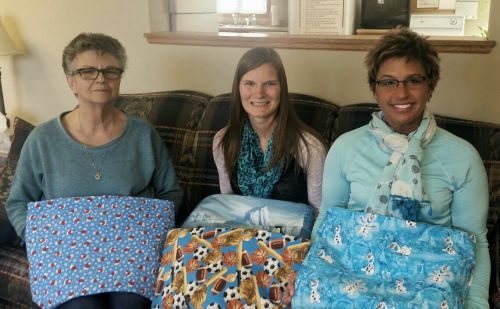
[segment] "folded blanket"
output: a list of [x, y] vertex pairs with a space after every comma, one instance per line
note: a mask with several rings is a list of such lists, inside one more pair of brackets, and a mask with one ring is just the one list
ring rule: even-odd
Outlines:
[[63, 198], [29, 203], [26, 231], [26, 240], [27, 252], [30, 265], [30, 281], [33, 301], [43, 308], [52, 308], [75, 297], [108, 292], [133, 292], [152, 299], [154, 292], [154, 285], [159, 265], [161, 249], [168, 230], [174, 226], [174, 207], [171, 201], [125, 196], [90, 196], [86, 197]]
[[161, 266], [156, 284], [156, 295], [153, 300], [152, 308], [277, 308], [285, 308], [281, 304], [281, 296], [288, 282], [288, 278], [293, 274], [305, 256], [310, 242], [284, 234], [252, 229], [230, 229], [207, 227], [199, 227], [190, 229], [174, 229], [169, 232], [161, 261]]
[[183, 224], [183, 227], [193, 227], [202, 226], [223, 227], [227, 228], [234, 227], [240, 227], [260, 229], [275, 232], [282, 232], [286, 234], [306, 238], [310, 238], [310, 234], [314, 223], [314, 213], [312, 207], [305, 204], [279, 200], [267, 199], [249, 196], [222, 194], [216, 194], [207, 197], [200, 202]]
[[396, 218], [362, 212], [356, 212], [340, 208], [332, 208], [328, 212], [322, 224], [318, 229], [318, 234], [299, 272], [295, 286], [296, 292], [292, 302], [294, 308], [463, 308], [467, 296], [474, 267], [474, 239], [466, 233], [458, 230], [422, 223], [417, 223]]

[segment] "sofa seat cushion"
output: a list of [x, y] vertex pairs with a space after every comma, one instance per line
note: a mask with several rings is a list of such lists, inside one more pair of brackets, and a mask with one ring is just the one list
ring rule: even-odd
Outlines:
[[4, 246], [0, 246], [0, 283], [0, 299], [16, 304], [15, 308], [20, 308], [24, 307], [28, 308], [35, 307], [31, 296], [29, 278], [28, 262], [24, 248], [17, 248]]
[[22, 241], [17, 235], [15, 231], [8, 218], [5, 208], [6, 201], [10, 192], [10, 188], [14, 174], [14, 169], [9, 165], [0, 168], [0, 245], [7, 245], [11, 246], [18, 247], [22, 246]]

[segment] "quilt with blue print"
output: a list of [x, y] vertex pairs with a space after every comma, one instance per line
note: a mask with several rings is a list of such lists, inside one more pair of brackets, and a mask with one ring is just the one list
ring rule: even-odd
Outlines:
[[160, 262], [161, 249], [169, 229], [174, 228], [174, 206], [170, 201], [138, 197], [118, 196], [87, 196], [55, 199], [29, 203], [26, 230], [26, 240], [27, 253], [30, 265], [30, 282], [33, 301], [42, 308], [52, 308], [75, 297], [108, 292], [133, 292], [149, 298], [153, 297], [157, 272]]
[[279, 200], [266, 199], [257, 197], [232, 194], [215, 194], [207, 197], [200, 202], [192, 212], [183, 224], [182, 227], [210, 226], [214, 227], [235, 228], [239, 227], [266, 230], [273, 232], [278, 232], [294, 236], [305, 238], [310, 238], [311, 231], [314, 223], [314, 215], [312, 207], [305, 204]]
[[322, 224], [318, 229], [318, 234], [298, 274], [295, 288], [296, 294], [292, 301], [293, 308], [437, 308], [463, 308], [467, 297], [474, 267], [474, 238], [461, 231], [433, 225], [363, 212], [356, 212], [341, 208], [332, 208], [327, 214]]
[[223, 308], [285, 308], [281, 303], [281, 296], [288, 282], [288, 278], [297, 270], [298, 266], [303, 260], [309, 248], [309, 241], [285, 234], [256, 229], [238, 228], [197, 227], [188, 229], [184, 228], [171, 230], [168, 235], [163, 252], [152, 308], [206, 308], [210, 309]]

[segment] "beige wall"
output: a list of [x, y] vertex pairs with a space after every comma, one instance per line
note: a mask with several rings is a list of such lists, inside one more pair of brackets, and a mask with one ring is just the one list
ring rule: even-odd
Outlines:
[[[129, 65], [122, 84], [121, 93], [128, 93], [184, 89], [197, 90], [213, 95], [230, 91], [233, 71], [238, 60], [245, 49], [237, 48], [155, 45], [148, 44], [142, 34], [149, 31], [148, 8], [147, 1], [127, 0], [91, 0], [79, 1], [57, 0], [0, 0], [0, 14], [8, 21], [15, 24], [28, 49], [28, 55], [17, 56], [11, 61], [6, 57], [0, 57], [5, 99], [9, 116], [20, 116], [37, 124], [56, 116], [61, 112], [72, 108], [76, 102], [66, 84], [60, 63], [62, 48], [78, 33], [84, 31], [104, 32], [118, 38], [126, 47], [129, 57]], [[431, 101], [431, 108], [436, 113], [475, 120], [480, 120], [500, 124], [500, 45], [487, 55], [462, 54], [442, 54], [442, 79]], [[342, 105], [363, 102], [374, 102], [365, 81], [365, 69], [363, 65], [364, 52], [319, 51], [291, 50], [279, 49], [287, 70], [290, 90], [317, 96]], [[491, 1], [490, 37], [500, 43], [500, 1]]]

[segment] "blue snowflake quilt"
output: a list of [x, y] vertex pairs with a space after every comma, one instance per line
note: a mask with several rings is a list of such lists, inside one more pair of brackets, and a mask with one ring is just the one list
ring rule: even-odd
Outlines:
[[174, 205], [170, 201], [138, 197], [118, 196], [87, 196], [55, 199], [29, 203], [26, 230], [26, 246], [29, 261], [31, 290], [34, 302], [42, 308], [52, 308], [64, 302], [76, 297], [107, 292], [134, 292], [149, 298], [153, 297], [156, 278], [160, 260], [161, 250], [168, 230], [174, 227]]
[[293, 308], [421, 308], [463, 308], [467, 297], [474, 267], [474, 238], [465, 232], [429, 224], [363, 212], [356, 212], [341, 208], [333, 208], [328, 211], [324, 221], [318, 229], [318, 234], [297, 276], [295, 295], [292, 301]]

